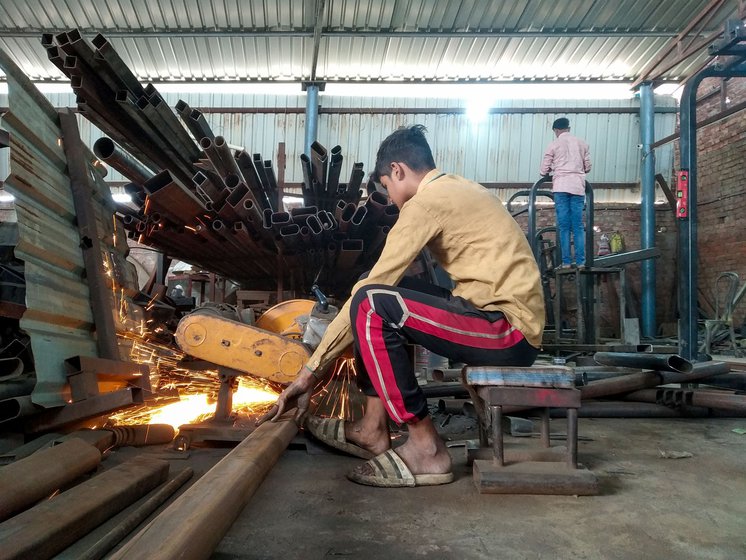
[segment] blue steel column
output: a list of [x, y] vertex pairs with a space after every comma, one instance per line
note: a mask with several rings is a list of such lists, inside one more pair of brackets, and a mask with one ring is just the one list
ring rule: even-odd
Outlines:
[[306, 113], [305, 134], [304, 153], [310, 157], [311, 153], [311, 146], [317, 138], [318, 122], [318, 104], [319, 84], [308, 83], [306, 87]]
[[[646, 82], [640, 85], [640, 122], [642, 149], [641, 180], [641, 249], [649, 249], [655, 246], [655, 155], [652, 146], [654, 142], [654, 98], [651, 82]], [[646, 337], [654, 337], [656, 333], [656, 272], [654, 259], [647, 259], [642, 262], [642, 335]]]

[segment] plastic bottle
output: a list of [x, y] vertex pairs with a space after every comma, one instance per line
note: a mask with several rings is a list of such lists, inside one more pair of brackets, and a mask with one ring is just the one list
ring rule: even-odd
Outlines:
[[598, 242], [598, 250], [597, 255], [602, 256], [610, 254], [611, 250], [610, 249], [609, 239], [606, 234], [602, 234]]

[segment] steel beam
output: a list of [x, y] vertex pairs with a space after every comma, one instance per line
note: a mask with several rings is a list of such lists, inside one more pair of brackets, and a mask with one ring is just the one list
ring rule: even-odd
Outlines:
[[320, 86], [316, 83], [308, 83], [305, 88], [306, 90], [306, 115], [305, 130], [304, 153], [310, 158], [312, 153], [311, 148], [312, 144], [316, 141], [317, 136], [319, 107], [318, 98]]
[[0, 469], [0, 521], [4, 521], [19, 512], [45, 498], [82, 475], [95, 469], [101, 461], [101, 452], [95, 447], [77, 438], [73, 438], [60, 444], [37, 452], [28, 457], [18, 460]]
[[[12, 518], [0, 525], [0, 542], [4, 543], [0, 551], [0, 558], [4, 560], [32, 558], [38, 560], [51, 558], [104, 522], [124, 509], [167, 479], [169, 462], [147, 458], [138, 458], [110, 469]], [[141, 558], [153, 557], [144, 554]]]

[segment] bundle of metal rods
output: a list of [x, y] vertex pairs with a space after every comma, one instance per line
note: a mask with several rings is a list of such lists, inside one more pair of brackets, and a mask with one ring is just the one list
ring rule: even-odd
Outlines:
[[301, 161], [303, 173], [303, 197], [305, 206], [312, 206], [332, 212], [340, 201], [357, 204], [362, 194], [361, 186], [364, 176], [363, 163], [354, 163], [348, 183], [339, 183], [343, 159], [341, 146], [337, 145], [327, 152], [326, 147], [315, 141], [311, 146], [311, 153], [310, 157], [305, 154], [301, 155]]
[[306, 290], [316, 281], [333, 294], [344, 294], [361, 271], [370, 268], [383, 247], [387, 233], [398, 217], [398, 209], [374, 189], [361, 206], [363, 163], [354, 163], [348, 183], [339, 184], [343, 156], [341, 146], [334, 146], [327, 161], [326, 148], [314, 142], [311, 156], [302, 155], [304, 207], [285, 210], [271, 161], [231, 146], [224, 137], [215, 135], [201, 111], [180, 100], [173, 111], [150, 83], [143, 87], [103, 35], [98, 34], [90, 44], [77, 29], [55, 35], [46, 34], [41, 38], [51, 60], [69, 77], [78, 102], [78, 110], [109, 136], [99, 139], [93, 147], [96, 155], [132, 181], [124, 187], [133, 199], [132, 207], [121, 205], [118, 212], [130, 237], [179, 259], [235, 280], [247, 289], [272, 289], [279, 283], [288, 288]]

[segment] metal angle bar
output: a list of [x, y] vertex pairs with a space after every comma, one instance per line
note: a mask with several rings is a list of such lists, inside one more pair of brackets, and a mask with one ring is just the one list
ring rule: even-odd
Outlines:
[[682, 31], [667, 44], [643, 70], [632, 85], [632, 89], [636, 87], [644, 81], [654, 80], [655, 76], [651, 77], [651, 75], [676, 47], [689, 33], [711, 10], [716, 9], [723, 5], [725, 0], [711, 0], [685, 27]]
[[[319, 107], [317, 113], [322, 114], [380, 114], [384, 115], [397, 114], [466, 114], [467, 110], [463, 107], [325, 107]], [[306, 114], [306, 107], [203, 107], [199, 110], [205, 114], [215, 113], [220, 114]], [[631, 107], [562, 107], [561, 112], [572, 114], [639, 114], [638, 109]], [[533, 108], [519, 107], [495, 107], [488, 109], [488, 114], [557, 114], [558, 107], [537, 107]], [[674, 107], [659, 106], [654, 108], [654, 112], [660, 114], [677, 113], [678, 109]]]
[[325, 0], [315, 0], [315, 13], [313, 35], [313, 44], [310, 65], [310, 80], [316, 80], [316, 74], [321, 38], [323, 33], [323, 29], [325, 5]]
[[111, 291], [107, 286], [106, 275], [103, 265], [103, 248], [92, 203], [93, 190], [75, 114], [63, 110], [59, 115], [60, 124], [63, 138], [63, 147], [67, 159], [71, 186], [86, 273], [87, 282], [90, 292], [96, 335], [97, 346], [100, 357], [114, 360], [119, 359], [119, 355], [114, 318], [111, 310], [115, 308]]
[[214, 141], [215, 136], [201, 111], [197, 109], [192, 109], [186, 117], [182, 117], [185, 122], [198, 142], [204, 138], [208, 138]]
[[594, 258], [594, 267], [601, 268], [614, 268], [624, 264], [650, 259], [658, 258], [661, 254], [660, 248], [656, 247], [621, 253], [617, 253]]
[[87, 399], [83, 401], [68, 404], [58, 409], [47, 411], [28, 420], [25, 425], [26, 429], [32, 433], [47, 431], [134, 405], [144, 403], [142, 389], [138, 387], [129, 387], [125, 389], [103, 393], [98, 396]]
[[183, 151], [182, 156], [190, 164], [198, 159], [200, 155], [199, 148], [187, 130], [181, 125], [177, 116], [157, 92], [149, 98], [150, 104], [154, 106], [160, 115], [162, 120], [173, 134], [173, 140], [179, 148]]

